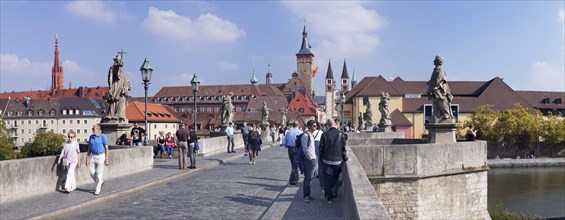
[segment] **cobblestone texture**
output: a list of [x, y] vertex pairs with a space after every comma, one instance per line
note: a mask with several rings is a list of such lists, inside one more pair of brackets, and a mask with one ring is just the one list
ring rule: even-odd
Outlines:
[[[246, 158], [240, 157], [219, 167], [190, 175], [155, 186], [121, 198], [105, 202], [92, 208], [84, 209], [75, 211], [70, 214], [58, 217], [62, 219], [128, 219], [132, 218], [153, 219], [261, 219], [271, 219], [275, 216], [263, 216], [267, 213], [280, 213], [276, 219], [343, 219], [343, 207], [338, 196], [333, 205], [322, 202], [319, 197], [320, 192], [317, 178], [312, 181], [312, 194], [316, 199], [307, 204], [303, 202], [301, 181], [298, 186], [287, 186], [287, 181], [290, 170], [286, 149], [277, 146], [262, 151], [257, 159], [256, 165], [250, 165]], [[287, 205], [276, 205], [286, 201]], [[177, 169], [173, 165], [170, 169]], [[339, 195], [343, 195], [341, 189]]]

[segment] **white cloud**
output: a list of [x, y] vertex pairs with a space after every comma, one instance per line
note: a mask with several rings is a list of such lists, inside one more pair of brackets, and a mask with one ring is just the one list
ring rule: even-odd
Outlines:
[[218, 64], [221, 70], [231, 71], [235, 71], [239, 70], [239, 65], [237, 63], [227, 62], [218, 62]]
[[529, 76], [530, 80], [527, 81], [531, 83], [527, 89], [535, 90], [550, 91], [565, 91], [565, 70], [564, 66], [556, 65], [542, 61], [538, 61], [530, 66]]
[[[302, 18], [306, 19], [307, 32], [316, 34], [310, 36], [312, 47], [320, 54], [329, 54], [337, 56], [341, 58], [346, 58], [355, 55], [362, 55], [372, 53], [379, 44], [379, 39], [376, 33], [384, 24], [383, 20], [376, 11], [365, 7], [362, 2], [336, 1], [324, 2], [312, 1], [305, 2], [295, 1], [282, 2], [296, 17]], [[319, 45], [314, 44], [319, 42]]]
[[100, 22], [111, 24], [115, 23], [119, 18], [125, 18], [129, 17], [125, 12], [116, 10], [111, 10], [107, 8], [106, 2], [98, 1], [74, 1], [65, 5], [64, 7], [66, 10], [68, 12], [75, 15], [88, 18], [92, 18], [97, 21]]
[[216, 15], [208, 13], [200, 14], [198, 18], [193, 19], [177, 14], [171, 10], [160, 10], [151, 6], [148, 12], [147, 18], [143, 21], [142, 26], [151, 32], [162, 37], [168, 38], [186, 43], [186, 45], [195, 45], [199, 43], [228, 43], [233, 42], [239, 38], [245, 36], [246, 32], [235, 24], [227, 20], [223, 20]]
[[0, 71], [4, 76], [4, 74], [8, 75], [29, 76], [37, 76], [48, 73], [50, 74], [51, 70], [52, 64], [48, 63], [32, 63], [29, 59], [25, 58], [20, 59], [17, 55], [13, 54], [0, 54]]

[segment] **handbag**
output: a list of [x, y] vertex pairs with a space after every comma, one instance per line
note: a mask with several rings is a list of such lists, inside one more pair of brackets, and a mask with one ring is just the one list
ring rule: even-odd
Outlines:
[[197, 151], [199, 151], [199, 144], [197, 140], [195, 143], [194, 141], [195, 144], [194, 149], [195, 153]]
[[63, 158], [61, 164], [61, 165], [66, 166], [68, 165], [68, 159], [67, 158]]

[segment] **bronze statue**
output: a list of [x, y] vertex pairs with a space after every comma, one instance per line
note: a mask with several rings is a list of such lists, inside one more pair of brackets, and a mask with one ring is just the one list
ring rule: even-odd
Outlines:
[[109, 107], [107, 113], [104, 118], [104, 122], [110, 122], [127, 123], [126, 111], [127, 103], [126, 98], [128, 95], [131, 88], [128, 77], [124, 74], [123, 69], [123, 63], [120, 55], [118, 53], [114, 58], [114, 64], [110, 68], [108, 73], [108, 77], [109, 91], [107, 97], [107, 102], [109, 103]]
[[386, 125], [391, 124], [391, 118], [389, 108], [390, 95], [387, 93], [381, 92], [381, 98], [379, 104], [379, 110], [381, 114], [380, 124], [382, 125]]
[[446, 80], [446, 73], [442, 66], [443, 62], [443, 58], [439, 55], [435, 57], [434, 63], [435, 67], [432, 73], [432, 75], [428, 83], [427, 90], [428, 99], [432, 100], [433, 116], [431, 122], [439, 122], [446, 119], [453, 119], [451, 104], [453, 98]]

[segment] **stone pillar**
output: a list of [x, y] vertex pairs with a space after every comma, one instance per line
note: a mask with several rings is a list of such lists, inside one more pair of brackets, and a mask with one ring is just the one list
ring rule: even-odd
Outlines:
[[456, 141], [455, 132], [457, 128], [457, 124], [450, 122], [452, 123], [428, 123], [426, 124], [426, 128], [428, 129], [430, 137], [430, 143], [456, 143]]
[[380, 124], [378, 125], [379, 127], [379, 132], [393, 132], [392, 127], [392, 125], [390, 124]]
[[108, 143], [110, 145], [116, 145], [116, 141], [119, 139], [122, 134], [127, 133], [129, 137], [130, 131], [130, 130], [133, 126], [132, 124], [128, 123], [100, 123], [101, 128], [103, 135], [104, 133], [107, 137]]

